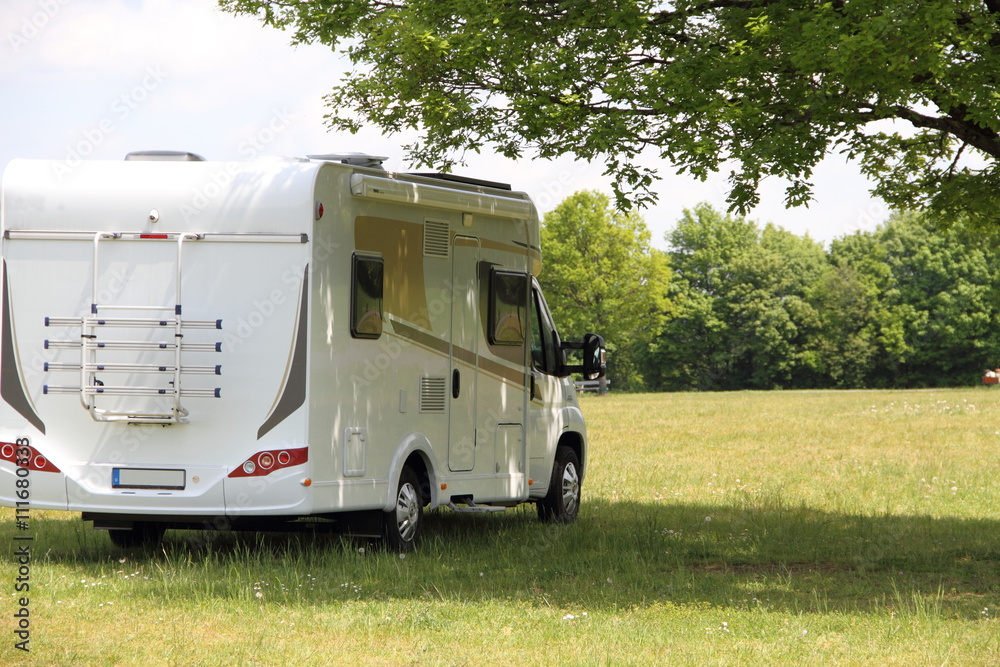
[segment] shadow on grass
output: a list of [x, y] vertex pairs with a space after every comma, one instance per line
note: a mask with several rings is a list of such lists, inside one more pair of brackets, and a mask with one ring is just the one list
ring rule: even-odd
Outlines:
[[[174, 568], [180, 596], [187, 571], [195, 578], [215, 577], [222, 583], [209, 592], [194, 590], [191, 595], [234, 596], [251, 578], [272, 579], [283, 587], [303, 571], [330, 575], [285, 602], [317, 605], [343, 599], [341, 581], [355, 582], [368, 599], [434, 599], [472, 602], [498, 599], [570, 609], [622, 609], [659, 604], [690, 604], [797, 612], [919, 612], [927, 602], [944, 617], [974, 619], [1000, 603], [1000, 521], [896, 515], [870, 516], [838, 514], [746, 498], [728, 505], [712, 505], [597, 501], [587, 504], [576, 524], [565, 526], [540, 524], [529, 506], [497, 516], [461, 515], [444, 510], [426, 514], [422, 547], [406, 558], [332, 535], [169, 532], [160, 551], [126, 554], [112, 546], [106, 535], [69, 516], [49, 515], [33, 524], [38, 569], [50, 564], [87, 571], [117, 567], [120, 558], [129, 558], [131, 567]], [[9, 520], [0, 529], [0, 538], [13, 545], [14, 529]]]

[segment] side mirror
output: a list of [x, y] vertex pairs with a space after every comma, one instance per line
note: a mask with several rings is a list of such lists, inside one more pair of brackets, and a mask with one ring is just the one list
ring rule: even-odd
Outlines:
[[565, 343], [561, 346], [563, 350], [569, 349], [582, 350], [583, 361], [582, 365], [563, 365], [563, 374], [582, 373], [585, 380], [594, 380], [606, 375], [606, 352], [604, 339], [600, 335], [589, 333], [584, 335], [583, 342]]
[[586, 380], [594, 380], [605, 376], [607, 368], [606, 365], [606, 351], [604, 339], [600, 335], [588, 333], [584, 335], [583, 344], [583, 375]]

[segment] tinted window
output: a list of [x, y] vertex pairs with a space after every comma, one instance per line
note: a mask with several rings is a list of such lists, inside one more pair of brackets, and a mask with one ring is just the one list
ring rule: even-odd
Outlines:
[[527, 275], [519, 272], [499, 270], [493, 270], [491, 279], [489, 332], [491, 344], [518, 346], [523, 345], [525, 338], [526, 303], [528, 291]]
[[354, 255], [352, 263], [352, 307], [351, 334], [357, 338], [379, 338], [382, 332], [382, 308], [384, 264], [382, 258]]

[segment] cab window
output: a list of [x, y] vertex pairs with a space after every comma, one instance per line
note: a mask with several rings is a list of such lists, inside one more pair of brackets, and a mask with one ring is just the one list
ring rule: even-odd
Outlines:
[[550, 374], [556, 374], [558, 369], [556, 350], [556, 333], [546, 305], [539, 289], [535, 285], [532, 290], [531, 315], [531, 352], [532, 364], [535, 369]]

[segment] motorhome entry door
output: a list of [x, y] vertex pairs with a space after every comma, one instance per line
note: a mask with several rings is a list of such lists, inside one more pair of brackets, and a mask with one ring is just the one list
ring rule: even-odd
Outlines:
[[449, 425], [449, 470], [454, 471], [472, 471], [476, 462], [476, 442], [479, 320], [478, 275], [477, 268], [480, 256], [480, 244], [477, 238], [457, 236], [453, 240], [451, 288], [451, 359], [449, 381], [450, 420]]

